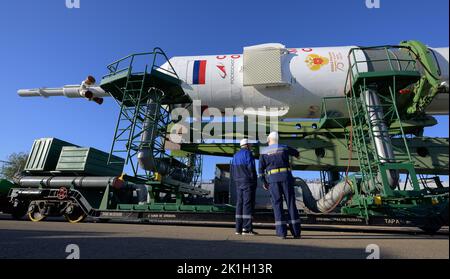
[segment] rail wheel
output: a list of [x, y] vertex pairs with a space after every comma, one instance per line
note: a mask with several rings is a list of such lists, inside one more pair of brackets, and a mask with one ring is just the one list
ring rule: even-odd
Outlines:
[[421, 230], [428, 234], [431, 234], [432, 235], [436, 233], [440, 230], [442, 226], [437, 226], [437, 225], [435, 226], [428, 226], [420, 227]]
[[12, 210], [11, 215], [14, 220], [21, 220], [26, 214], [27, 216], [27, 211], [28, 211], [27, 207], [17, 207]]
[[436, 233], [441, 229], [442, 225], [440, 224], [430, 224], [420, 227], [419, 228], [426, 233], [432, 235]]
[[430, 234], [434, 234], [438, 232], [441, 228], [442, 227], [442, 223], [439, 218], [429, 218], [426, 223], [422, 226], [419, 227], [420, 229], [426, 233]]
[[73, 207], [70, 213], [68, 213], [64, 214], [65, 219], [70, 223], [78, 223], [83, 221], [87, 216], [84, 212], [79, 206], [74, 206], [76, 207]]
[[46, 216], [42, 213], [40, 207], [36, 205], [31, 205], [29, 211], [28, 210], [28, 215], [29, 219], [33, 222], [38, 222], [44, 220]]

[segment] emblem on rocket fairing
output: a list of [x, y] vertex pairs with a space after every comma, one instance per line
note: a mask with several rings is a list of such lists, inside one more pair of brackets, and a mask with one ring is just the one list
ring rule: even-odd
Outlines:
[[307, 65], [312, 71], [316, 71], [320, 70], [322, 66], [326, 65], [329, 63], [329, 59], [325, 57], [315, 54], [311, 54], [309, 55], [308, 55], [305, 61]]
[[226, 78], [227, 74], [226, 69], [224, 64], [220, 63], [219, 63], [216, 65], [218, 70], [219, 74], [223, 79]]

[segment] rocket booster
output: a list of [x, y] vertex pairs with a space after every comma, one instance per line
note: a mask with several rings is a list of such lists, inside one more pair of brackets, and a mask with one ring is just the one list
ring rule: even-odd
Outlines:
[[[348, 78], [349, 65], [354, 64], [347, 54], [356, 46], [305, 48], [287, 48], [280, 44], [265, 44], [245, 48], [242, 54], [172, 57], [170, 62], [178, 76], [183, 81], [182, 88], [193, 100], [200, 100], [202, 106], [216, 108], [223, 112], [227, 108], [242, 108], [246, 114], [255, 114], [259, 108], [275, 109], [278, 117], [285, 118], [319, 118], [322, 99], [326, 97], [340, 97], [344, 96], [346, 82]], [[448, 90], [449, 74], [449, 47], [444, 48], [428, 48], [432, 53], [440, 73], [439, 78], [446, 93], [439, 93], [427, 108], [427, 112], [431, 114], [448, 114], [449, 110]], [[61, 89], [51, 89], [47, 88], [17, 91], [20, 96], [51, 96], [84, 97], [80, 92], [80, 86], [67, 86]], [[109, 95], [98, 86], [92, 86], [89, 91], [96, 97], [104, 97]], [[368, 54], [357, 50], [353, 59], [357, 61], [365, 61]], [[379, 67], [365, 63], [358, 63], [359, 71], [366, 71], [372, 67]], [[342, 111], [344, 104], [336, 104], [337, 108], [326, 108]], [[160, 67], [169, 70], [169, 63], [165, 63]], [[393, 53], [397, 56], [407, 54]]]

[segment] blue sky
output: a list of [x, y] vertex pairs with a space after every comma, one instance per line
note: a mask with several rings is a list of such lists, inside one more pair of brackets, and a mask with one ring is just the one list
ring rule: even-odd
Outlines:
[[[102, 0], [81, 0], [81, 9], [66, 9], [65, 0], [3, 0], [0, 4], [0, 32], [2, 39], [0, 46], [0, 77], [2, 88], [0, 127], [0, 159], [5, 159], [9, 153], [29, 150], [34, 139], [41, 137], [55, 137], [84, 146], [90, 146], [107, 151], [110, 147], [118, 110], [117, 105], [110, 98], [101, 106], [83, 100], [62, 98], [19, 98], [16, 93], [17, 89], [47, 86], [51, 87], [80, 83], [89, 73], [99, 78], [106, 73], [106, 64], [134, 52], [148, 51], [159, 45], [169, 56], [232, 53], [240, 53], [243, 46], [271, 42], [280, 42], [289, 47], [310, 47], [319, 46], [395, 44], [403, 40], [416, 39], [434, 47], [448, 46], [449, 20], [449, 0], [381, 0], [381, 9], [366, 9], [365, 0], [263, 1], [212, 1], [194, 1]], [[448, 137], [448, 116], [439, 117], [440, 124], [428, 130], [426, 135]], [[229, 162], [223, 158], [206, 158], [206, 164], [210, 166], [218, 162]], [[214, 169], [209, 167], [204, 170], [204, 179], [213, 178]], [[319, 174], [304, 173], [305, 177], [315, 177]]]

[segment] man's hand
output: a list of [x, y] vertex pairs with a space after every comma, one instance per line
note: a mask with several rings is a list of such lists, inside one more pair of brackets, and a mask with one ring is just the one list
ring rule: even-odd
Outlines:
[[263, 189], [267, 191], [269, 190], [269, 184], [267, 183], [263, 183]]

